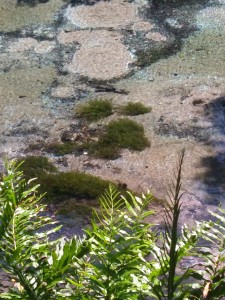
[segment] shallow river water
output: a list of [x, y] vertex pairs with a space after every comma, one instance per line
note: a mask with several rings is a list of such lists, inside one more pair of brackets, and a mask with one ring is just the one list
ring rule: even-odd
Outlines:
[[[220, 202], [225, 208], [225, 31], [225, 1], [223, 0], [175, 1], [173, 5], [153, 7], [151, 1], [141, 0], [127, 1], [123, 0], [95, 1], [90, 0], [72, 1], [53, 0], [45, 1], [26, 1], [8, 0], [0, 2], [0, 158], [15, 158], [28, 155], [46, 155], [62, 171], [83, 171], [122, 184], [126, 184], [129, 188], [139, 192], [150, 190], [159, 198], [163, 198], [175, 168], [179, 152], [185, 147], [186, 151], [183, 173], [183, 188], [189, 192], [183, 197], [183, 208], [180, 222], [191, 224], [196, 220], [208, 218], [208, 209], [215, 210]], [[61, 141], [62, 135], [66, 132], [75, 138], [80, 129], [79, 121], [74, 117], [74, 109], [77, 104], [96, 98], [112, 99], [113, 105], [118, 106], [130, 101], [134, 102], [139, 101], [152, 108], [152, 112], [130, 118], [143, 125], [151, 146], [140, 152], [124, 150], [118, 159], [106, 161], [89, 156], [87, 152], [59, 157], [46, 153], [41, 147], [33, 149], [32, 145]], [[59, 205], [58, 209], [68, 210], [66, 216], [62, 214], [56, 217], [64, 226], [60, 234], [70, 237], [74, 234], [81, 234], [89, 220], [85, 215], [85, 210], [90, 203], [84, 199], [74, 206], [74, 198]], [[89, 125], [91, 129], [98, 129], [119, 116], [116, 111], [112, 116]], [[4, 287], [10, 284], [4, 273], [0, 275]], [[159, 223], [163, 218], [158, 213], [153, 222]], [[49, 213], [54, 214], [56, 207], [50, 207]]]
[[[60, 0], [22, 2], [18, 4], [16, 0], [7, 0], [0, 3], [0, 148], [1, 157], [15, 157], [28, 155], [47, 155], [61, 171], [77, 170], [88, 173], [120, 183], [125, 183], [129, 188], [140, 192], [149, 189], [160, 199], [165, 193], [176, 163], [178, 154], [182, 148], [186, 149], [185, 165], [183, 171], [183, 187], [190, 192], [184, 199], [182, 222], [193, 223], [196, 218], [203, 218], [207, 216], [207, 208], [216, 208], [220, 202], [224, 204], [225, 146], [224, 124], [225, 118], [225, 26], [225, 1], [220, 0], [204, 1], [191, 1], [184, 5], [176, 4], [154, 8], [149, 1], [142, 0], [130, 1], [115, 0], [107, 1], [82, 1], [74, 5]], [[132, 118], [144, 126], [146, 136], [152, 145], [141, 152], [124, 150], [120, 158], [110, 161], [92, 158], [86, 152], [78, 156], [73, 154], [58, 158], [39, 150], [30, 150], [29, 145], [60, 141], [63, 133], [69, 131], [72, 135], [76, 135], [79, 122], [74, 116], [74, 108], [79, 103], [95, 98], [111, 98], [115, 106], [131, 101], [140, 101], [153, 109], [150, 113]], [[90, 127], [95, 129], [118, 117], [116, 111], [115, 114], [97, 123], [91, 123]]]

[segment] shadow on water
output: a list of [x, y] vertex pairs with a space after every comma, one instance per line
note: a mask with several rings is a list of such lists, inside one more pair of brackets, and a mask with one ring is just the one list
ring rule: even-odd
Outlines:
[[152, 0], [153, 9], [154, 8], [156, 8], [157, 9], [161, 7], [169, 6], [175, 8], [185, 5], [201, 4], [202, 5], [206, 4], [210, 1], [206, 0]]
[[212, 125], [211, 130], [210, 138], [206, 145], [212, 146], [215, 154], [203, 157], [202, 158], [199, 164], [199, 166], [204, 168], [204, 172], [200, 178], [196, 177], [197, 180], [201, 179], [206, 186], [207, 192], [210, 196], [214, 196], [214, 203], [209, 204], [218, 204], [220, 200], [223, 200], [225, 192], [225, 95], [215, 99], [209, 104], [205, 104], [205, 115]]
[[[159, 24], [164, 24], [165, 28], [173, 33], [176, 37], [183, 38], [187, 37], [198, 29], [191, 20], [191, 16], [193, 16], [196, 9], [202, 9], [210, 4], [210, 0], [151, 0], [150, 2], [151, 4], [148, 9], [145, 10], [146, 17], [150, 16], [152, 18]], [[169, 18], [175, 26], [168, 23]]]
[[159, 119], [154, 128], [155, 134], [167, 137], [172, 136], [179, 138], [192, 139], [211, 150], [209, 155], [205, 156], [202, 156], [200, 160], [194, 167], [201, 170], [195, 177], [199, 191], [201, 190], [205, 196], [204, 203], [210, 205], [217, 205], [225, 201], [225, 95], [215, 99], [209, 103], [207, 103], [202, 99], [195, 100], [192, 102], [193, 106], [202, 107], [203, 117], [203, 121], [206, 121], [208, 125], [204, 122], [203, 125], [198, 125], [199, 118], [195, 117], [191, 120], [193, 124], [182, 122], [178, 123], [174, 121], [169, 122], [162, 117]]
[[[225, 207], [225, 94], [216, 98], [209, 103], [206, 103], [204, 99], [193, 101], [193, 106], [202, 107], [205, 124], [208, 123], [208, 127], [199, 125], [198, 124], [198, 118], [193, 118], [193, 122], [192, 126], [183, 122], [179, 124], [175, 123], [167, 123], [166, 120], [160, 120], [154, 130], [156, 134], [168, 136], [171, 134], [179, 138], [191, 138], [212, 150], [211, 154], [203, 155], [196, 167], [202, 170], [201, 174], [197, 174], [195, 178], [207, 199], [203, 201], [210, 205], [218, 205], [221, 200], [222, 207]], [[214, 5], [212, 1], [204, 0], [152, 0], [152, 5], [150, 13], [163, 22], [166, 23], [167, 18], [174, 20], [178, 20], [178, 24], [186, 22], [185, 13], [183, 18], [183, 12], [185, 12], [188, 5], [193, 5], [199, 9], [203, 9]], [[184, 26], [188, 34], [174, 30], [175, 35], [178, 36], [185, 37], [189, 35], [192, 28], [187, 26]], [[219, 63], [223, 64], [223, 58], [216, 57], [216, 55], [214, 56], [215, 68], [217, 63], [216, 58], [220, 59]], [[224, 38], [221, 33], [220, 39]], [[175, 9], [184, 7], [184, 9]], [[176, 13], [179, 11], [180, 15]], [[210, 69], [208, 71], [210, 74]]]
[[27, 5], [32, 7], [37, 6], [35, 5], [42, 3], [46, 3], [50, 1], [48, 0], [17, 0], [17, 5]]
[[96, 4], [97, 3], [101, 1], [108, 2], [111, 0], [64, 0], [64, 1], [69, 3], [73, 6], [82, 5], [87, 5], [91, 6]]

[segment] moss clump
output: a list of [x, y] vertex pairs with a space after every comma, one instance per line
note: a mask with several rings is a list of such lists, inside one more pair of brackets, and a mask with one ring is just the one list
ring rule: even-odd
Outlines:
[[49, 144], [43, 149], [47, 152], [50, 153], [51, 153], [57, 156], [62, 156], [68, 154], [74, 153], [75, 151], [79, 149], [79, 146], [74, 142], [68, 142], [62, 143], [54, 142]]
[[82, 104], [76, 107], [75, 112], [76, 116], [80, 118], [83, 118], [89, 121], [97, 121], [112, 114], [113, 112], [113, 106], [111, 100], [103, 99], [95, 99], [88, 102], [89, 103]]
[[144, 130], [143, 126], [138, 124], [138, 123], [127, 118], [123, 118], [125, 119], [121, 119], [114, 121], [110, 122], [107, 127], [106, 133], [104, 134], [100, 140], [100, 142], [102, 142], [107, 143], [112, 145], [116, 145], [121, 148], [126, 148], [140, 151], [144, 149], [145, 147], [149, 146], [149, 142], [148, 141], [144, 136]]
[[23, 162], [20, 167], [20, 170], [22, 170], [26, 178], [29, 179], [38, 177], [44, 173], [49, 172], [56, 172], [57, 170], [55, 166], [45, 157], [41, 156], [27, 156], [26, 158], [22, 158], [18, 160], [18, 164], [19, 163]]
[[50, 197], [57, 199], [68, 197], [72, 197], [90, 199], [94, 199], [99, 197], [108, 187], [110, 183], [109, 181], [103, 180], [99, 178], [85, 173], [75, 172], [67, 172], [69, 173], [58, 172], [60, 173], [50, 174], [44, 173], [41, 179], [43, 187]]
[[37, 143], [33, 143], [29, 144], [27, 148], [26, 149], [27, 152], [31, 151], [42, 150], [44, 146], [44, 142], [41, 142]]
[[62, 172], [58, 172], [54, 165], [48, 161], [47, 157], [41, 157], [29, 156], [18, 161], [24, 163], [20, 166], [20, 170], [22, 170], [26, 179], [30, 179], [36, 177], [37, 181], [33, 184], [39, 183], [42, 194], [43, 193], [47, 192], [47, 198], [54, 200], [61, 200], [65, 198], [70, 197], [90, 199], [95, 199], [102, 195], [111, 183], [111, 182], [85, 173], [77, 172], [70, 172], [66, 173]]
[[144, 135], [144, 130], [143, 126], [138, 124], [134, 121], [127, 118], [123, 118], [125, 119], [120, 119], [110, 122], [106, 128], [106, 132], [100, 137], [98, 142], [90, 148], [91, 152], [96, 156], [101, 158], [112, 159], [118, 158], [119, 154], [119, 150], [122, 148], [127, 148], [133, 150], [141, 151], [150, 145], [149, 141], [147, 139]]
[[115, 144], [108, 144], [103, 140], [102, 140], [97, 143], [93, 144], [93, 143], [88, 146], [90, 147], [87, 147], [87, 150], [94, 156], [98, 158], [102, 158], [111, 160], [119, 158], [120, 154], [120, 148]]
[[120, 112], [125, 115], [135, 116], [136, 115], [144, 114], [150, 112], [151, 112], [152, 109], [150, 107], [146, 107], [145, 105], [140, 102], [128, 102], [124, 107], [123, 105], [120, 109]]

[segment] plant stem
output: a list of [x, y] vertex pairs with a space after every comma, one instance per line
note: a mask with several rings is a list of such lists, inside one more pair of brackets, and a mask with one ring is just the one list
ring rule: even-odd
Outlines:
[[181, 178], [182, 166], [183, 164], [185, 151], [183, 150], [180, 157], [178, 165], [178, 171], [176, 179], [175, 191], [174, 196], [173, 202], [173, 206], [171, 210], [172, 216], [171, 232], [170, 233], [171, 242], [169, 252], [169, 265], [168, 286], [168, 300], [172, 300], [174, 295], [175, 290], [174, 285], [175, 274], [177, 263], [177, 253], [176, 249], [178, 237], [178, 222], [180, 214], [180, 209], [181, 205], [180, 200], [182, 195], [180, 195], [181, 185]]

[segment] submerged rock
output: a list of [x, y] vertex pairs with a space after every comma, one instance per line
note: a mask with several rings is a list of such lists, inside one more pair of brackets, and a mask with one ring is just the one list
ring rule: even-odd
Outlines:
[[121, 41], [122, 35], [116, 32], [112, 32], [104, 30], [97, 30], [95, 31], [81, 31], [69, 33], [62, 33], [58, 36], [58, 40], [63, 43], [73, 42], [77, 42], [81, 44], [80, 49], [75, 52], [72, 61], [67, 68], [69, 72], [78, 74], [81, 76], [101, 81], [105, 81], [126, 76], [130, 72], [129, 65], [135, 61], [132, 55]]
[[68, 18], [76, 27], [83, 28], [108, 28], [113, 27], [114, 29], [123, 28], [133, 23], [138, 20], [137, 11], [137, 5], [127, 2], [119, 0], [113, 0], [108, 2], [101, 1], [96, 4], [91, 6], [82, 5], [73, 7], [69, 6], [67, 13]]

